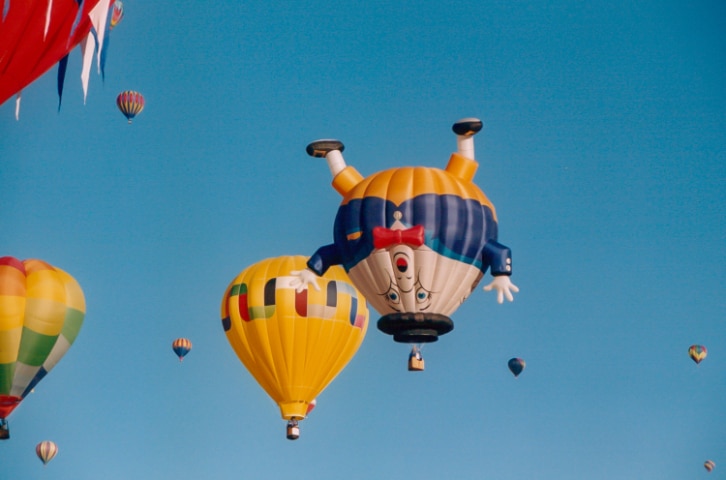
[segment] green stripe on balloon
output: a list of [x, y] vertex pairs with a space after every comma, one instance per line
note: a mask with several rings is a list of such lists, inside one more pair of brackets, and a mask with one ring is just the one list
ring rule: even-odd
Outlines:
[[46, 359], [55, 344], [58, 337], [39, 334], [23, 326], [23, 331], [17, 361], [32, 366], [41, 366]]
[[68, 308], [61, 334], [67, 339], [70, 344], [74, 342], [81, 329], [85, 315], [85, 313], [73, 308]]
[[4, 394], [6, 395], [10, 393], [12, 386], [14, 370], [15, 362], [12, 363], [0, 364], [0, 394]]

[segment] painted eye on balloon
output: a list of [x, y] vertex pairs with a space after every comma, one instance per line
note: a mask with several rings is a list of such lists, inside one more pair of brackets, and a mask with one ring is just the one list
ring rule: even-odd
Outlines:
[[426, 308], [431, 301], [431, 292], [427, 290], [422, 287], [418, 287], [416, 291], [416, 301], [420, 309]]
[[400, 303], [400, 296], [397, 290], [393, 289], [394, 288], [389, 288], [388, 293], [387, 291], [385, 295], [387, 299], [390, 304], [394, 304], [396, 305]]

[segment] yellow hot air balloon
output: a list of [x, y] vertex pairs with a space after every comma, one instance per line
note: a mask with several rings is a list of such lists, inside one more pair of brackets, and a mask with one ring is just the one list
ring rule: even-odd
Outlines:
[[85, 299], [80, 286], [69, 274], [40, 260], [19, 260], [12, 257], [1, 257], [0, 262], [0, 439], [10, 437], [6, 419], [42, 378], [53, 368], [74, 342], [81, 328], [85, 314]]
[[364, 338], [368, 325], [369, 313], [365, 298], [352, 284], [341, 266], [330, 268], [318, 282], [319, 290], [312, 286], [296, 289], [298, 278], [294, 273], [305, 269], [308, 258], [303, 256], [282, 256], [264, 260], [248, 267], [235, 278], [225, 292], [221, 307], [222, 323], [228, 340], [241, 361], [260, 385], [279, 406], [282, 418], [288, 421], [288, 438], [297, 438], [297, 422], [305, 418], [310, 404], [342, 370], [356, 353]]

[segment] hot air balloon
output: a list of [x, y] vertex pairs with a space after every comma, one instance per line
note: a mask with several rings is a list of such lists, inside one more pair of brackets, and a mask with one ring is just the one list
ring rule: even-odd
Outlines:
[[330, 268], [320, 280], [320, 290], [311, 287], [297, 291], [293, 284], [296, 272], [305, 268], [307, 258], [302, 256], [282, 256], [264, 260], [250, 266], [243, 271], [232, 281], [224, 295], [221, 309], [222, 323], [226, 336], [237, 356], [264, 390], [279, 406], [282, 418], [288, 421], [288, 438], [295, 439], [299, 434], [298, 422], [306, 417], [311, 403], [342, 370], [355, 354], [363, 340], [368, 326], [368, 311], [365, 299], [351, 283], [341, 267]]
[[[2, 13], [0, 19], [0, 105], [12, 97], [55, 65], [59, 63], [58, 78], [58, 86], [59, 98], [62, 92], [69, 51], [83, 42], [83, 57], [82, 78], [84, 93], [87, 89], [88, 73], [94, 54], [95, 42], [104, 40], [105, 24], [110, 6], [110, 0], [86, 0], [82, 2], [74, 0], [33, 0], [11, 1], [0, 1]], [[92, 27], [95, 33], [91, 33]]]
[[513, 358], [508, 361], [508, 365], [509, 369], [515, 377], [518, 377], [525, 368], [526, 367], [526, 363], [523, 359], [519, 358]]
[[179, 338], [174, 340], [172, 344], [172, 348], [179, 358], [180, 362], [182, 361], [184, 357], [188, 354], [192, 347], [191, 341], [185, 338]]
[[689, 348], [688, 353], [694, 362], [698, 364], [706, 358], [707, 354], [707, 348], [702, 345], [691, 345]]
[[1, 257], [0, 262], [0, 418], [5, 429], [0, 429], [0, 438], [8, 438], [6, 419], [36, 385], [57, 363], [74, 342], [81, 328], [85, 314], [85, 301], [83, 293], [77, 282], [66, 272], [40, 260], [19, 260], [12, 257]]
[[123, 18], [124, 13], [123, 4], [121, 0], [115, 0], [113, 3], [113, 7], [112, 14], [110, 22], [110, 29], [114, 28], [120, 23]]
[[715, 464], [713, 461], [709, 460], [708, 460], [704, 462], [704, 466], [707, 471], [710, 472], [715, 468]]
[[464, 119], [454, 124], [453, 129], [457, 136], [458, 152], [452, 155], [446, 168], [410, 167], [392, 168], [364, 178], [355, 168], [346, 165], [342, 155], [344, 145], [336, 140], [319, 140], [308, 145], [307, 152], [312, 157], [325, 157], [333, 177], [332, 185], [343, 197], [334, 224], [334, 243], [318, 249], [308, 263], [308, 270], [300, 275], [300, 283], [311, 283], [332, 265], [342, 264], [354, 284], [382, 316], [377, 323], [378, 329], [393, 336], [394, 341], [406, 343], [436, 342], [439, 336], [451, 331], [454, 326], [450, 316], [472, 292], [488, 269], [495, 278], [484, 290], [496, 289], [499, 304], [506, 298], [511, 301], [518, 289], [509, 279], [512, 269], [510, 249], [497, 242], [498, 226], [494, 206], [472, 180], [478, 165], [474, 158], [473, 135], [483, 127], [479, 119]]
[[58, 452], [58, 448], [56, 444], [52, 441], [46, 441], [39, 442], [36, 446], [36, 453], [38, 457], [43, 463], [45, 466], [51, 460], [55, 457]]
[[139, 92], [133, 91], [124, 91], [119, 94], [116, 101], [118, 108], [127, 119], [129, 124], [131, 124], [133, 118], [143, 110], [145, 103], [144, 97]]

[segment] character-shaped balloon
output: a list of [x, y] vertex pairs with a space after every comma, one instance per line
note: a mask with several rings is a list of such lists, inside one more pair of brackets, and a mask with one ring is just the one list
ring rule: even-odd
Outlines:
[[497, 242], [498, 226], [494, 206], [472, 180], [478, 165], [474, 158], [473, 135], [483, 127], [479, 119], [464, 119], [453, 125], [457, 138], [458, 153], [453, 153], [445, 170], [425, 167], [400, 167], [379, 172], [365, 178], [354, 168], [346, 165], [342, 155], [344, 145], [336, 140], [320, 140], [307, 146], [308, 155], [325, 158], [333, 175], [332, 186], [344, 197], [334, 223], [334, 243], [320, 248], [307, 263], [308, 269], [300, 273], [298, 287], [315, 282], [315, 274], [322, 275], [331, 265], [342, 264], [355, 285], [382, 316], [377, 327], [400, 343], [431, 343], [454, 328], [450, 316], [470, 294], [489, 268], [495, 280], [483, 289], [497, 291], [499, 304], [505, 297], [511, 302], [518, 289], [510, 280], [512, 266], [510, 249]]

